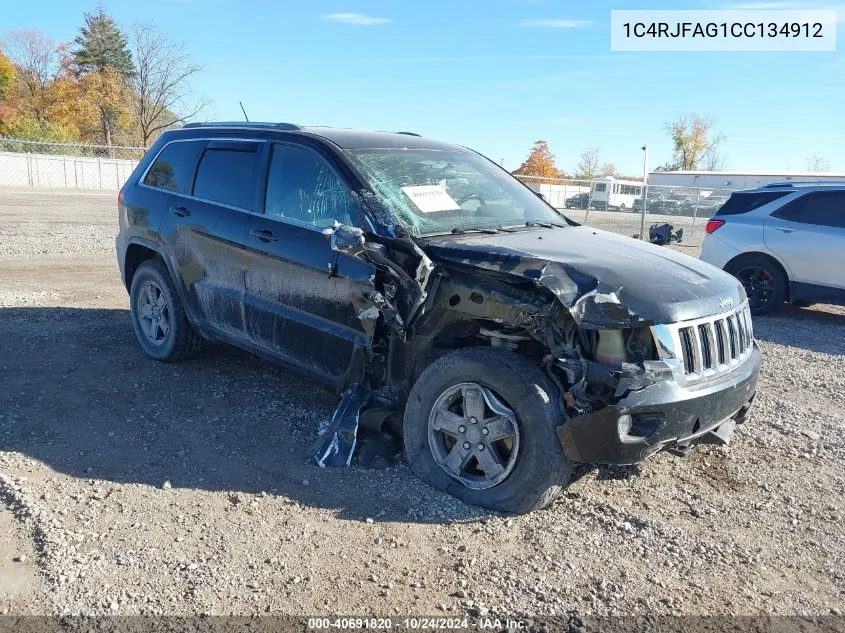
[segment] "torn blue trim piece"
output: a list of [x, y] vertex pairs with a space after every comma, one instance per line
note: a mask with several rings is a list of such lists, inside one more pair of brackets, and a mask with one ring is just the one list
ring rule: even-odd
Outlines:
[[343, 394], [340, 402], [334, 411], [332, 417], [317, 443], [315, 453], [315, 459], [320, 467], [349, 467], [356, 444], [361, 410], [370, 403], [371, 393], [369, 389], [355, 382]]

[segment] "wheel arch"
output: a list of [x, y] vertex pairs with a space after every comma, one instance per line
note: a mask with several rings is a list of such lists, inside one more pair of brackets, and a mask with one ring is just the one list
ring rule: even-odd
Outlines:
[[757, 251], [746, 252], [736, 256], [727, 262], [724, 267], [724, 271], [731, 272], [732, 268], [746, 260], [753, 259], [763, 259], [768, 261], [778, 268], [783, 275], [786, 281], [786, 301], [791, 300], [791, 278], [789, 272], [783, 263], [775, 257], [768, 253]]
[[137, 236], [133, 236], [129, 239], [124, 257], [124, 280], [127, 290], [131, 290], [132, 279], [139, 266], [145, 261], [158, 257], [163, 261], [166, 267], [180, 300], [185, 308], [191, 322], [195, 322], [193, 310], [194, 306], [188, 301], [187, 293], [182, 282], [181, 276], [177, 274], [177, 268], [166, 249], [159, 243]]

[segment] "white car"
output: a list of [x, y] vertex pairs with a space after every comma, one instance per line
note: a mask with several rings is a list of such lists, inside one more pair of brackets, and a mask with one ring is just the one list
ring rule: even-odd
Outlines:
[[701, 259], [729, 272], [739, 279], [746, 289], [752, 314], [763, 314], [773, 310], [786, 301], [800, 305], [807, 305], [818, 302], [845, 305], [845, 182], [816, 182], [812, 183], [775, 183], [751, 190], [735, 192], [707, 223]]

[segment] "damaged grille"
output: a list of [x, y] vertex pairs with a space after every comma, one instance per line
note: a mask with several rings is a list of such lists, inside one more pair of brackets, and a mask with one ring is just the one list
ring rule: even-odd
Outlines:
[[737, 310], [714, 316], [674, 325], [677, 333], [676, 347], [678, 360], [682, 362], [688, 383], [694, 382], [727, 373], [743, 362], [748, 355], [753, 343], [753, 333], [750, 314], [747, 303]]

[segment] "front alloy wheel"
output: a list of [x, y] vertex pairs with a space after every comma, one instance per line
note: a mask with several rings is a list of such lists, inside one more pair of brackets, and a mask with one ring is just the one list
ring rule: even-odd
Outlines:
[[435, 402], [428, 420], [428, 440], [435, 462], [450, 476], [469, 488], [479, 490], [496, 486], [507, 478], [516, 464], [519, 454], [519, 426], [515, 413], [488, 388], [472, 382], [463, 382], [445, 390]]

